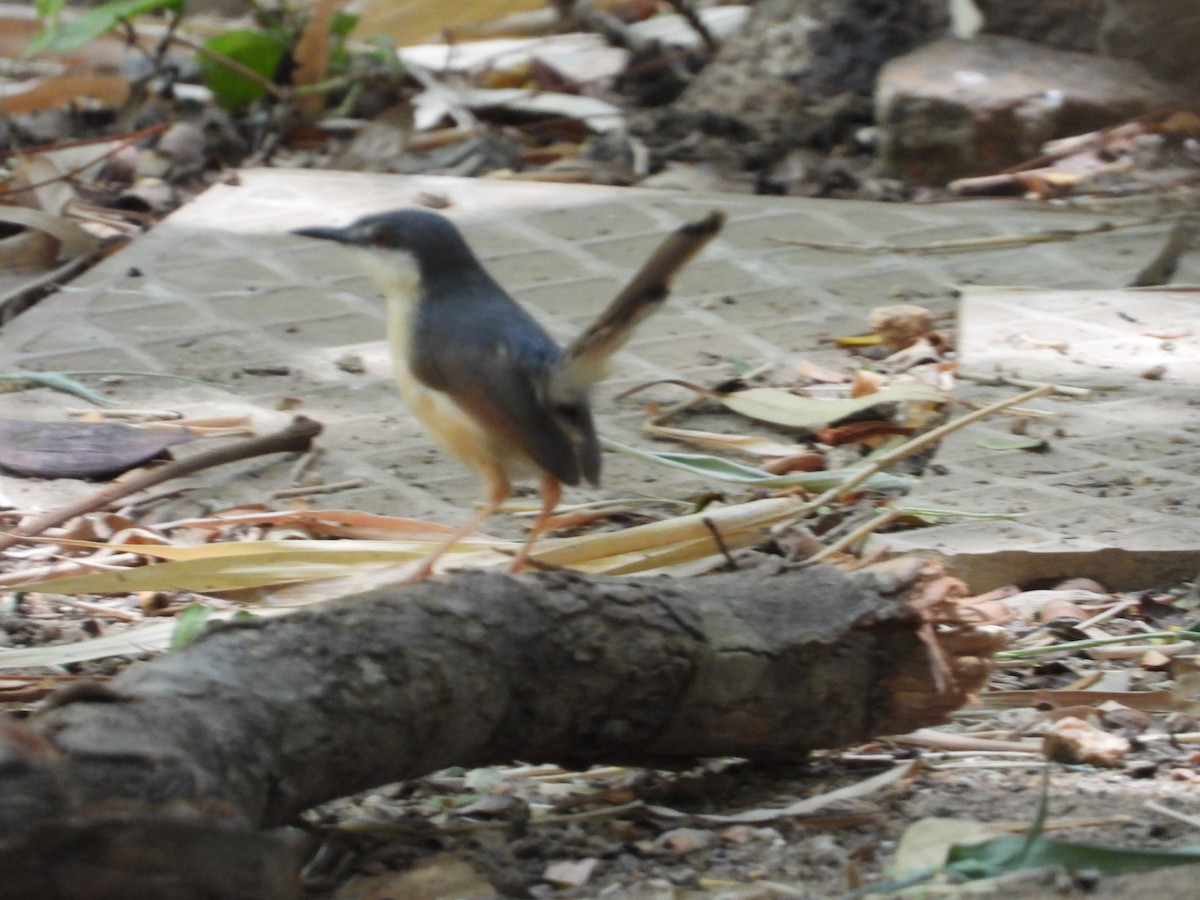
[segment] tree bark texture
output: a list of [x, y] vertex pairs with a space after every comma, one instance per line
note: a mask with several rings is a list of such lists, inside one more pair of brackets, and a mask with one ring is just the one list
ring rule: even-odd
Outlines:
[[[698, 757], [797, 758], [813, 748], [834, 747], [939, 722], [984, 682], [997, 637], [960, 624], [934, 622], [937, 615], [913, 601], [914, 585], [931, 576], [917, 561], [899, 575], [844, 575], [830, 569], [741, 573], [675, 581], [668, 579], [590, 580], [558, 573], [517, 577], [463, 572], [444, 582], [425, 583], [362, 595], [279, 618], [218, 626], [181, 651], [135, 666], [108, 682], [66, 691], [27, 723], [11, 723], [0, 733], [0, 897], [55, 847], [89, 846], [95, 871], [128, 867], [111, 857], [145, 834], [183, 858], [191, 873], [213, 873], [191, 857], [238, 858], [226, 846], [240, 827], [247, 837], [242, 853], [256, 858], [256, 888], [222, 885], [217, 893], [139, 894], [122, 880], [121, 893], [25, 893], [24, 896], [289, 896], [285, 877], [291, 846], [285, 838], [247, 853], [258, 831], [291, 822], [298, 813], [325, 800], [454, 765], [476, 766], [519, 759], [580, 765], [595, 763], [679, 764]], [[214, 838], [202, 842], [191, 832], [196, 822], [212, 821]]]

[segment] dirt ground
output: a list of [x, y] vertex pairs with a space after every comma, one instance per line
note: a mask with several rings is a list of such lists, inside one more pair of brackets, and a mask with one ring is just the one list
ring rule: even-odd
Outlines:
[[[687, 824], [686, 814], [726, 814], [748, 809], [775, 808], [859, 781], [880, 769], [833, 755], [787, 766], [732, 765], [718, 774], [628, 772], [626, 792], [650, 806], [667, 806], [686, 815], [674, 822], [642, 809], [569, 821], [450, 824], [444, 829], [414, 827], [409, 838], [386, 840], [358, 835], [345, 848], [353, 857], [333, 855], [355, 873], [345, 885], [322, 895], [343, 898], [411, 896], [421, 872], [433, 885], [473, 872], [466, 893], [436, 892], [420, 896], [490, 896], [486, 884], [503, 896], [570, 897], [639, 897], [820, 898], [845, 896], [855, 888], [888, 879], [898, 843], [913, 823], [933, 818], [998, 824], [1010, 830], [1024, 828], [1036, 814], [1042, 790], [1042, 765], [979, 757], [928, 763], [917, 776], [876, 795], [836, 804], [812, 818], [786, 817], [752, 826]], [[1052, 772], [1047, 826], [1056, 838], [1129, 848], [1181, 847], [1195, 842], [1193, 828], [1146, 810], [1148, 799], [1182, 810], [1194, 807], [1195, 783], [1179, 779], [1141, 753], [1141, 758], [1119, 772], [1058, 768]], [[989, 887], [970, 888], [971, 895], [1032, 897], [1125, 896], [1131, 885], [1159, 898], [1196, 896], [1188, 867], [1118, 876], [1054, 870], [1010, 876]], [[354, 821], [405, 818], [407, 809], [428, 805], [431, 793], [447, 788], [442, 779], [377, 790], [338, 811]], [[544, 878], [550, 865], [577, 860], [596, 860], [588, 882], [578, 887], [555, 887]], [[927, 888], [926, 896], [962, 896], [968, 887]], [[336, 815], [331, 811], [316, 817], [327, 822]]]

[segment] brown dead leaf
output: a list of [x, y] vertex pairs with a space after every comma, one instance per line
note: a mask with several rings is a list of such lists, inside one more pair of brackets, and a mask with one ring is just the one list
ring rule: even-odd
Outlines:
[[813, 434], [818, 441], [829, 446], [842, 446], [848, 444], [870, 442], [886, 437], [911, 435], [914, 431], [913, 427], [889, 422], [873, 421], [871, 422], [856, 422], [840, 426], [817, 429]]
[[881, 373], [858, 368], [853, 374], [851, 382], [850, 397], [860, 397], [875, 393], [883, 389], [888, 381], [887, 377]]
[[129, 82], [125, 77], [89, 74], [60, 76], [41, 80], [18, 92], [10, 92], [0, 95], [0, 112], [11, 116], [24, 115], [42, 110], [61, 109], [83, 101], [89, 101], [110, 109], [118, 107], [128, 98]]
[[809, 382], [814, 383], [843, 384], [848, 380], [844, 373], [823, 367], [808, 360], [801, 360], [796, 363], [794, 368], [797, 376]]
[[384, 36], [391, 37], [399, 47], [441, 37], [462, 27], [495, 19], [507, 14], [532, 11], [544, 6], [543, 0], [460, 0], [454, 3], [447, 3], [443, 0], [410, 0], [404, 3], [397, 3], [393, 0], [366, 0], [359, 9], [360, 17], [352, 36], [365, 41]]
[[1057, 172], [1048, 170], [1043, 171], [1018, 173], [1014, 176], [1021, 181], [1026, 189], [1041, 199], [1051, 199], [1068, 195], [1080, 182], [1080, 175], [1073, 173]]
[[1200, 136], [1200, 117], [1195, 112], [1188, 110], [1180, 110], [1170, 115], [1166, 120], [1159, 124], [1156, 130], [1163, 134], [1195, 138]]
[[663, 833], [652, 845], [655, 851], [660, 852], [684, 854], [700, 849], [704, 849], [713, 845], [717, 839], [715, 834], [709, 830], [692, 828], [676, 828]]
[[1069, 764], [1087, 764], [1108, 767], [1116, 766], [1130, 750], [1130, 744], [1126, 739], [1103, 731], [1078, 718], [1068, 717], [1054, 723], [1046, 732], [1043, 738], [1043, 751], [1048, 760]]
[[1089, 618], [1089, 614], [1070, 600], [1059, 598], [1052, 598], [1039, 610], [1038, 617], [1040, 621], [1047, 624], [1051, 623], [1062, 624], [1076, 624]]
[[827, 464], [827, 460], [824, 454], [816, 451], [807, 451], [800, 453], [794, 454], [769, 460], [760, 466], [762, 470], [774, 475], [781, 475], [793, 472], [813, 472], [825, 470]]
[[45, 232], [36, 230], [26, 230], [0, 240], [0, 270], [15, 273], [40, 271], [54, 267], [61, 246], [59, 241]]
[[880, 337], [883, 343], [892, 350], [898, 350], [910, 345], [918, 338], [934, 329], [934, 316], [927, 308], [911, 304], [898, 304], [874, 309], [869, 316], [869, 325]]
[[[321, 82], [326, 76], [329, 53], [329, 40], [333, 17], [336, 10], [335, 0], [314, 0], [310, 5], [310, 16], [297, 43], [293, 56], [295, 64], [291, 79], [296, 86], [309, 86]], [[325, 98], [321, 93], [296, 96], [295, 105], [303, 118], [310, 120], [317, 118], [324, 110]]]
[[1141, 668], [1152, 671], [1164, 671], [1170, 668], [1171, 658], [1167, 655], [1157, 650], [1152, 649], [1144, 653], [1139, 663]]

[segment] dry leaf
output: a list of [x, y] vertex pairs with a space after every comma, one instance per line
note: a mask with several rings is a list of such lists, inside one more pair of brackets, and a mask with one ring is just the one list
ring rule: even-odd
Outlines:
[[191, 440], [194, 436], [184, 428], [148, 430], [116, 423], [48, 422], [0, 419], [0, 466], [11, 472], [28, 477], [55, 478], [105, 478], [114, 476], [160, 456], [173, 444]]
[[65, 260], [92, 253], [98, 247], [98, 241], [74, 222], [64, 217], [37, 209], [0, 205], [0, 222], [6, 222], [38, 230], [51, 236], [59, 245], [58, 258]]
[[863, 369], [858, 369], [853, 374], [850, 390], [850, 396], [856, 398], [876, 393], [886, 386], [888, 379], [884, 374]]
[[766, 461], [761, 467], [764, 471], [777, 475], [786, 474], [792, 472], [815, 472], [825, 469], [827, 461], [825, 455], [817, 451], [806, 451]]
[[1130, 743], [1125, 739], [1105, 732], [1076, 717], [1068, 717], [1054, 723], [1046, 732], [1043, 739], [1043, 752], [1048, 760], [1068, 764], [1087, 764], [1108, 767], [1116, 766], [1130, 750]]
[[883, 343], [892, 350], [897, 350], [907, 347], [918, 338], [934, 329], [934, 317], [927, 308], [910, 304], [898, 304], [874, 309], [869, 316], [869, 325], [880, 337]]
[[110, 109], [116, 108], [126, 101], [129, 91], [129, 82], [127, 78], [116, 75], [107, 76], [84, 74], [80, 75], [64, 75], [37, 81], [24, 86], [19, 90], [7, 89], [0, 97], [0, 112], [10, 116], [17, 116], [44, 110], [65, 108], [82, 101], [97, 103], [102, 107]]
[[[319, 83], [325, 78], [329, 53], [329, 40], [333, 18], [336, 8], [335, 0], [313, 0], [310, 9], [310, 17], [296, 45], [293, 55], [295, 66], [292, 73], [292, 82], [298, 86], [306, 86]], [[325, 96], [320, 93], [296, 96], [295, 105], [305, 119], [312, 120], [320, 115], [325, 105]]]
[[578, 861], [560, 861], [549, 864], [544, 871], [542, 876], [543, 880], [562, 888], [577, 888], [583, 886], [591, 877], [598, 863], [596, 858], [586, 858]]

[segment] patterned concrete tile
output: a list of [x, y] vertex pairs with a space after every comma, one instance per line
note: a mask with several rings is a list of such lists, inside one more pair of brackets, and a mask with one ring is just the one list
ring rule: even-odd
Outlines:
[[[601, 431], [623, 442], [655, 446], [637, 432], [642, 402], [680, 397], [668, 387], [619, 403], [619, 391], [657, 377], [712, 381], [730, 375], [729, 358], [793, 366], [800, 357], [845, 367], [846, 358], [828, 343], [832, 336], [862, 330], [871, 308], [907, 299], [946, 313], [956, 308], [963, 284], [1025, 285], [1038, 291], [970, 290], [962, 301], [962, 354], [968, 371], [1066, 382], [1094, 389], [1089, 399], [1058, 397], [1038, 404], [1056, 416], [1030, 426], [1051, 443], [1047, 454], [983, 451], [976, 435], [1005, 432], [1007, 420], [992, 420], [948, 440], [911, 503], [1025, 515], [1014, 521], [963, 521], [883, 537], [892, 548], [942, 552], [982, 586], [998, 570], [983, 563], [1002, 551], [1037, 575], [1079, 570], [1077, 552], [1136, 546], [1147, 552], [1121, 556], [1126, 574], [1192, 566], [1200, 538], [1200, 407], [1192, 400], [1200, 358], [1189, 328], [1198, 295], [1180, 291], [1116, 292], [1156, 250], [1166, 226], [1024, 247], [939, 254], [819, 250], [787, 243], [793, 239], [888, 246], [1094, 226], [1101, 216], [998, 201], [921, 206], [726, 196], [528, 183], [263, 169], [241, 173], [239, 183], [216, 186], [141, 238], [3, 327], [0, 343], [5, 368], [130, 370], [187, 375], [204, 384], [127, 376], [106, 381], [103, 388], [127, 407], [176, 409], [191, 415], [242, 414], [267, 431], [299, 411], [327, 424], [311, 477], [329, 482], [361, 477], [364, 487], [321, 499], [322, 504], [459, 522], [480, 493], [475, 478], [435, 449], [395, 396], [383, 340], [384, 314], [367, 279], [344, 268], [338, 248], [289, 236], [295, 226], [346, 222], [362, 214], [440, 197], [494, 275], [563, 340], [592, 318], [663, 233], [715, 206], [730, 213], [730, 226], [683, 275], [666, 312], [650, 321], [618, 359], [613, 378], [596, 392]], [[217, 505], [260, 500], [289, 483], [289, 462], [263, 460], [193, 477], [194, 494], [159, 513], [169, 518]], [[608, 453], [603, 489], [569, 492], [568, 499], [646, 494], [682, 497], [713, 487], [699, 479]], [[40, 389], [0, 395], [0, 416], [57, 419], [81, 402]], [[23, 505], [37, 503], [35, 487], [5, 478], [0, 490]], [[965, 384], [963, 394], [983, 403], [1012, 390]], [[1188, 258], [1179, 277], [1200, 282], [1200, 265]], [[516, 535], [520, 526], [501, 516], [493, 530]], [[357, 375], [340, 364], [351, 353], [366, 370]]]
[[[1129, 587], [1195, 575], [1200, 566], [1200, 408], [1195, 394], [1200, 378], [1200, 333], [1192, 328], [1200, 302], [1200, 292], [1188, 289], [1143, 291], [1090, 289], [1080, 291], [968, 290], [960, 313], [960, 346], [964, 371], [985, 375], [1002, 375], [1090, 389], [1088, 397], [1051, 396], [1034, 404], [1051, 417], [1027, 421], [1029, 433], [1047, 439], [1046, 452], [988, 451], [977, 444], [979, 436], [1004, 434], [1004, 419], [993, 419], [959, 433], [945, 443], [937, 459], [948, 474], [926, 479], [906, 502], [1020, 514], [1020, 529], [949, 522], [914, 534], [883, 536], [877, 543], [897, 548], [927, 546], [950, 557], [955, 567], [979, 588], [1005, 576], [1001, 561], [1006, 555], [1030, 565], [1043, 560], [1036, 575], [1047, 579], [1082, 572], [1089, 563], [1061, 554], [1064, 548], [1078, 549], [1085, 542], [1101, 555], [1116, 547], [1128, 551], [1178, 551], [1166, 569], [1161, 558], [1151, 553], [1131, 556], [1111, 574], [1115, 587]], [[982, 402], [1001, 396], [994, 388], [965, 386], [964, 394]], [[971, 545], [982, 533], [991, 533], [991, 558], [983, 559], [984, 547]]]

